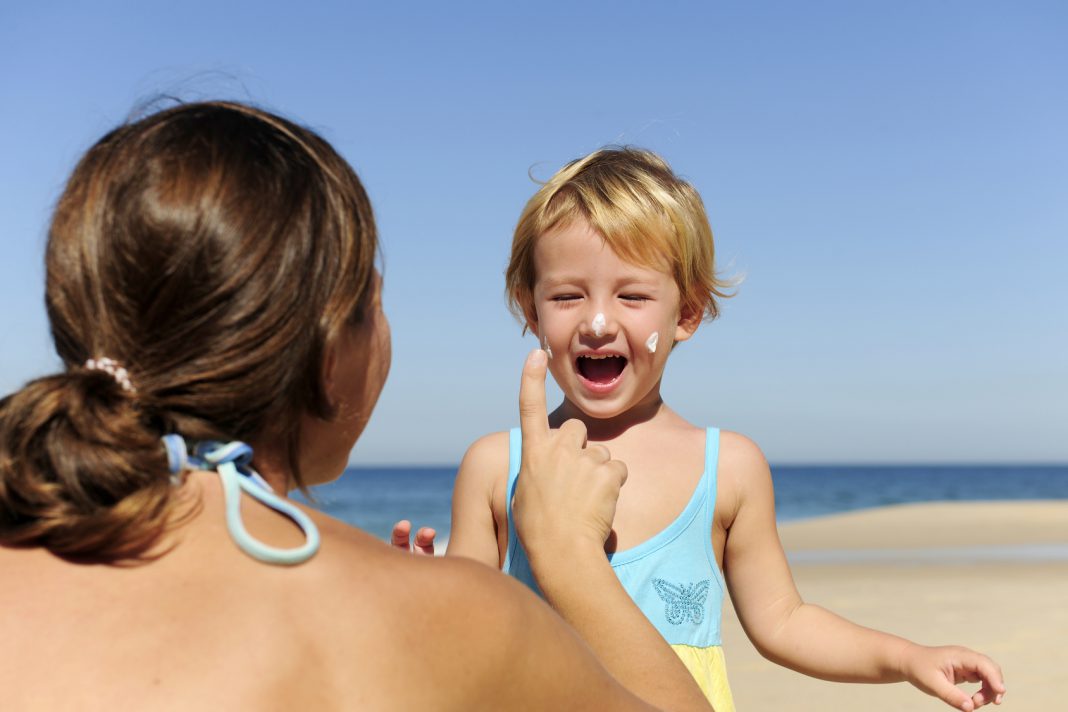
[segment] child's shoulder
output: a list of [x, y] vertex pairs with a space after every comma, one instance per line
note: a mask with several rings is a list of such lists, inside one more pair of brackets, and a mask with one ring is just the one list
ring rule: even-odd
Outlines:
[[462, 466], [469, 468], [482, 469], [486, 467], [498, 467], [502, 461], [506, 463], [509, 455], [510, 437], [510, 431], [500, 431], [485, 435], [477, 439], [468, 447], [463, 459]]
[[764, 455], [757, 443], [743, 434], [731, 431], [721, 431], [718, 468], [719, 476], [719, 494], [717, 510], [724, 519], [726, 528], [742, 508], [758, 504], [762, 506], [770, 505], [774, 499], [770, 470]]
[[479, 438], [468, 447], [461, 462], [457, 477], [457, 486], [484, 488], [491, 488], [495, 482], [508, 476], [510, 435], [508, 430], [489, 434]]
[[720, 430], [720, 466], [728, 466], [736, 468], [767, 468], [767, 463], [762, 451], [755, 441], [743, 434], [734, 431]]
[[648, 443], [655, 442], [657, 448], [661, 448], [666, 445], [677, 450], [703, 448], [710, 446], [706, 439], [713, 432], [718, 431], [718, 445], [719, 469], [728, 468], [735, 470], [759, 469], [767, 466], [763, 453], [755, 441], [741, 433], [724, 429], [700, 427], [670, 410], [663, 429], [657, 430], [655, 436], [646, 436], [642, 439]]

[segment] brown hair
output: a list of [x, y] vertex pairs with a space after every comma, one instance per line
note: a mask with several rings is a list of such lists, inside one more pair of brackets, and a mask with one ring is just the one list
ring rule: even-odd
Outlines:
[[603, 148], [567, 164], [548, 180], [527, 203], [515, 229], [510, 260], [506, 272], [506, 293], [511, 311], [522, 321], [531, 321], [534, 315], [533, 289], [536, 278], [533, 259], [535, 240], [546, 232], [577, 219], [584, 219], [623, 260], [671, 272], [679, 289], [683, 313], [710, 320], [719, 315], [718, 299], [730, 296], [726, 291], [732, 284], [716, 275], [713, 237], [701, 196], [689, 183], [675, 175], [668, 164], [653, 152], [631, 147]]
[[[187, 438], [279, 442], [296, 486], [303, 487], [298, 460], [301, 416], [335, 417], [323, 388], [321, 369], [326, 348], [346, 324], [360, 319], [372, 295], [377, 238], [369, 199], [352, 168], [316, 133], [262, 110], [236, 103], [210, 102], [176, 106], [113, 130], [90, 149], [77, 166], [56, 208], [48, 238], [46, 303], [54, 341], [67, 371], [37, 380], [0, 401], [0, 544], [42, 546], [69, 559], [114, 561], [145, 557], [169, 524], [173, 489], [160, 436], [173, 431]], [[110, 357], [127, 368], [135, 391], [127, 391], [108, 373], [83, 367], [88, 358]]]

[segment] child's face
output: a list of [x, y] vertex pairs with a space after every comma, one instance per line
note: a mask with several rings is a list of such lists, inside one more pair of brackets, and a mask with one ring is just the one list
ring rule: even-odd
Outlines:
[[[659, 383], [673, 343], [691, 337], [700, 319], [682, 319], [678, 286], [668, 272], [623, 261], [584, 220], [579, 219], [540, 235], [534, 247], [535, 282], [533, 292], [536, 320], [529, 325], [537, 337], [552, 350], [549, 369], [569, 400], [587, 414], [597, 418], [612, 418], [643, 402], [648, 396], [659, 397]], [[603, 313], [604, 323], [601, 336], [597, 336], [594, 319]], [[651, 353], [648, 345], [656, 333], [656, 351]]]

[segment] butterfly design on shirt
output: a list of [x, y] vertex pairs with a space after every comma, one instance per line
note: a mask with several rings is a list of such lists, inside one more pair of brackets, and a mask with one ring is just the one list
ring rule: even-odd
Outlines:
[[710, 580], [706, 579], [695, 583], [679, 584], [674, 584], [664, 579], [656, 578], [652, 583], [657, 593], [666, 604], [665, 613], [668, 622], [674, 625], [680, 625], [688, 618], [695, 624], [700, 624], [703, 620], [706, 601], [710, 586]]

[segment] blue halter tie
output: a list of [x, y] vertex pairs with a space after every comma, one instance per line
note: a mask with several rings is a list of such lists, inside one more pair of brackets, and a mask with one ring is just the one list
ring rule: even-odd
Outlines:
[[[270, 486], [250, 465], [253, 455], [252, 448], [239, 440], [227, 443], [211, 441], [197, 442], [191, 455], [182, 436], [169, 433], [162, 438], [167, 454], [173, 483], [180, 484], [180, 472], [192, 468], [214, 471], [219, 475], [223, 487], [227, 526], [231, 536], [240, 549], [252, 557], [266, 563], [281, 565], [299, 564], [311, 558], [318, 550], [320, 539], [317, 527], [307, 515], [293, 504], [275, 494]], [[306, 541], [301, 547], [282, 549], [267, 545], [253, 537], [245, 528], [240, 511], [241, 490], [262, 503], [290, 518], [304, 533]]]

